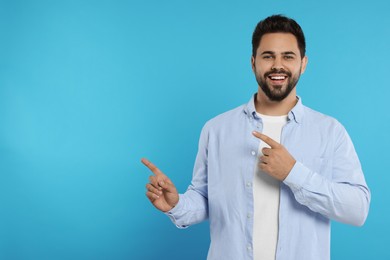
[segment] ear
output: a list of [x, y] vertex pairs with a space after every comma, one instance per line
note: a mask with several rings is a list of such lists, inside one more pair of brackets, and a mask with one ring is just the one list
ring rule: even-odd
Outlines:
[[305, 55], [302, 59], [301, 64], [301, 75], [305, 72], [308, 61], [308, 57], [306, 56]]
[[251, 57], [251, 63], [252, 71], [255, 72], [255, 59], [252, 55]]

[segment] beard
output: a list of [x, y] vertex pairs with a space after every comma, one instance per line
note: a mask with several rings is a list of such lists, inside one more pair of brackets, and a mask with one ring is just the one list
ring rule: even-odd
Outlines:
[[[291, 72], [283, 70], [284, 69], [273, 69], [273, 70], [266, 72], [263, 77], [258, 73], [255, 73], [256, 80], [258, 84], [268, 98], [272, 101], [281, 101], [285, 99], [291, 92], [296, 86], [299, 80], [300, 76], [300, 74], [296, 75], [293, 76]], [[274, 73], [275, 74], [284, 74], [288, 76], [288, 80], [287, 85], [285, 89], [283, 89], [283, 85], [274, 85], [271, 87], [266, 81], [269, 75]]]

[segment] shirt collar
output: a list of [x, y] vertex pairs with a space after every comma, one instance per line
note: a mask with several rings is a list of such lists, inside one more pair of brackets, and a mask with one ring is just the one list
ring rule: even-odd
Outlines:
[[[297, 124], [301, 123], [303, 116], [303, 111], [304, 111], [302, 102], [300, 97], [298, 95], [297, 97], [297, 102], [296, 104], [288, 114], [288, 120], [294, 120]], [[253, 118], [258, 118], [255, 107], [255, 100], [256, 94], [254, 94], [246, 105], [244, 109], [245, 115], [246, 113], [248, 117]]]

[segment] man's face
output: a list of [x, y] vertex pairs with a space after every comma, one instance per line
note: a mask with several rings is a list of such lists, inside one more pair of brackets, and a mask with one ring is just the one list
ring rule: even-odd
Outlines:
[[305, 56], [302, 60], [295, 35], [288, 33], [269, 33], [262, 36], [257, 52], [256, 57], [252, 57], [252, 68], [260, 88], [271, 101], [281, 101], [287, 97], [293, 91], [295, 97], [295, 88], [300, 76], [305, 70], [307, 62], [307, 57]]

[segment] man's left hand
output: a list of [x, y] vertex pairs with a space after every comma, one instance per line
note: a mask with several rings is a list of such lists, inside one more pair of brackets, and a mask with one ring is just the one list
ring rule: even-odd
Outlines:
[[261, 133], [254, 131], [253, 135], [261, 140], [270, 146], [269, 148], [266, 147], [261, 150], [263, 154], [259, 159], [259, 168], [271, 176], [281, 181], [282, 181], [287, 177], [294, 165], [296, 161], [283, 145], [280, 144], [271, 138]]

